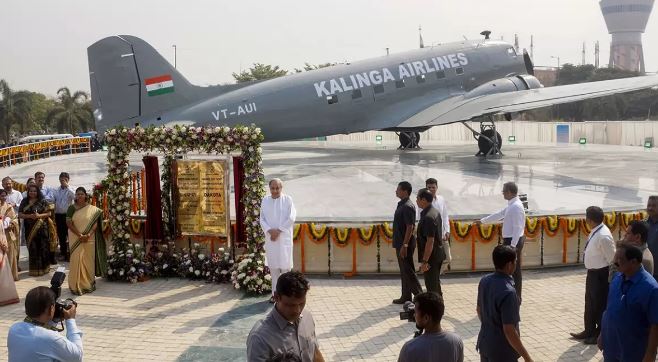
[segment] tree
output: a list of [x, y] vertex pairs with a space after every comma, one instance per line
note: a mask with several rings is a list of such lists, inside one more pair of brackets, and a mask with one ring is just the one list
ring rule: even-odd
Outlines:
[[11, 129], [13, 125], [18, 125], [21, 129], [25, 129], [27, 122], [29, 122], [31, 109], [30, 108], [29, 93], [24, 91], [18, 92], [14, 92], [5, 80], [0, 80], [0, 94], [2, 98], [0, 101], [0, 120], [2, 135], [5, 143], [9, 143], [11, 140]]
[[294, 68], [296, 73], [300, 73], [304, 71], [309, 71], [328, 67], [336, 65], [338, 63], [324, 63], [316, 65], [308, 64], [310, 63], [305, 62], [303, 69]]
[[75, 130], [83, 131], [93, 127], [93, 116], [88, 101], [88, 95], [83, 91], [76, 91], [72, 96], [68, 87], [63, 87], [58, 90], [57, 104], [50, 111], [46, 119], [47, 124], [55, 126], [58, 132], [63, 132], [67, 128], [71, 134], [76, 133]]
[[265, 65], [261, 63], [254, 63], [253, 67], [252, 67], [247, 71], [243, 71], [239, 74], [235, 73], [232, 74], [237, 83], [241, 83], [258, 80], [262, 80], [275, 78], [283, 76], [288, 74], [287, 70], [282, 69], [278, 66]]

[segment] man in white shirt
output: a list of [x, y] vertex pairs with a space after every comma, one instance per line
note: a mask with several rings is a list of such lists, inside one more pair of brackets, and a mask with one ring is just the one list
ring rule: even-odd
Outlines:
[[70, 309], [62, 311], [66, 327], [66, 338], [53, 327], [52, 321], [55, 311], [55, 293], [48, 287], [41, 286], [33, 289], [28, 292], [25, 299], [25, 309], [27, 316], [24, 321], [15, 323], [10, 329], [7, 338], [8, 362], [41, 361], [48, 361], [75, 362], [82, 361], [83, 356], [82, 333], [77, 327], [75, 320], [77, 306], [73, 305]]
[[[442, 222], [442, 246], [444, 250], [445, 258], [442, 264], [440, 273], [443, 274], [452, 260], [449, 240], [450, 234], [450, 225], [448, 211], [446, 201], [442, 196], [438, 194], [438, 181], [433, 178], [428, 178], [425, 183], [427, 190], [431, 192], [433, 196], [432, 206], [438, 210], [441, 216]], [[418, 221], [421, 218], [417, 217]]]
[[503, 244], [514, 247], [517, 255], [516, 264], [516, 268], [513, 274], [515, 288], [520, 303], [522, 299], [522, 252], [525, 239], [524, 233], [525, 227], [525, 211], [523, 205], [518, 196], [518, 186], [513, 182], [508, 182], [503, 185], [502, 196], [509, 202], [507, 207], [476, 222], [476, 224], [484, 223], [482, 224], [492, 223], [503, 220], [502, 232], [503, 240]]
[[2, 179], [2, 186], [7, 193], [7, 197], [6, 202], [13, 206], [16, 214], [18, 213], [18, 208], [23, 198], [22, 193], [18, 191], [13, 189], [13, 181], [10, 177], [6, 177]]
[[587, 344], [596, 344], [601, 328], [602, 316], [607, 304], [609, 281], [609, 266], [613, 262], [616, 249], [612, 234], [609, 229], [604, 223], [604, 212], [600, 207], [591, 206], [586, 209], [586, 223], [591, 229], [583, 251], [584, 264], [587, 270], [585, 289], [584, 331], [577, 333], [570, 333], [573, 338], [583, 340]]
[[261, 227], [265, 235], [265, 243], [264, 247], [266, 254], [266, 264], [270, 269], [272, 284], [272, 296], [269, 303], [274, 303], [274, 291], [276, 291], [276, 284], [280, 275], [291, 270], [293, 266], [293, 228], [296, 217], [296, 211], [291, 196], [282, 193], [283, 185], [280, 179], [276, 178], [269, 181], [270, 194], [262, 200], [260, 214], [260, 221]]

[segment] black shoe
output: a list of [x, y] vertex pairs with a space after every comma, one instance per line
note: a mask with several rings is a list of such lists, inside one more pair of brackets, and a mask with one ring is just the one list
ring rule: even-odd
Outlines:
[[403, 304], [408, 301], [410, 301], [409, 299], [401, 298], [397, 299], [395, 299], [391, 302], [394, 304]]
[[597, 343], [597, 337], [591, 336], [593, 337], [589, 337], [585, 339], [584, 339], [583, 343], [587, 345], [596, 345]]
[[583, 340], [588, 338], [591, 336], [585, 331], [583, 331], [579, 333], [570, 333], [571, 336], [575, 339], [579, 340]]

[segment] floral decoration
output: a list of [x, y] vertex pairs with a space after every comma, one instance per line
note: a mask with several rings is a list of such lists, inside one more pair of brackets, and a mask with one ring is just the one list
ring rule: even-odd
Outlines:
[[246, 253], [253, 256], [249, 259], [253, 262], [244, 264], [245, 272], [261, 276], [260, 284], [255, 281], [244, 282], [244, 278], [237, 281], [238, 287], [251, 292], [264, 289], [254, 287], [253, 285], [266, 285], [265, 274], [257, 268], [264, 262], [263, 242], [264, 236], [259, 224], [260, 203], [265, 193], [262, 165], [262, 150], [260, 146], [263, 136], [260, 129], [254, 126], [218, 127], [187, 127], [178, 125], [173, 127], [141, 127], [129, 128], [119, 127], [106, 131], [105, 136], [108, 146], [108, 175], [106, 179], [107, 185], [109, 215], [112, 232], [112, 250], [114, 254], [126, 253], [130, 244], [130, 213], [131, 199], [129, 194], [130, 176], [128, 169], [128, 157], [131, 151], [146, 152], [156, 151], [165, 154], [163, 173], [163, 191], [165, 224], [171, 224], [171, 211], [170, 197], [171, 193], [170, 172], [173, 155], [197, 151], [213, 154], [241, 153], [244, 164], [245, 176], [241, 201], [245, 207], [245, 227], [247, 246]]
[[258, 253], [254, 253], [244, 254], [238, 258], [237, 263], [231, 274], [231, 280], [235, 289], [245, 289], [249, 292], [255, 294], [263, 294], [270, 291], [272, 287], [271, 280], [271, 276], [268, 267], [264, 265], [265, 252], [260, 252]]
[[113, 281], [128, 281], [132, 283], [135, 283], [147, 275], [149, 272], [148, 266], [145, 260], [145, 253], [143, 248], [140, 244], [126, 243], [126, 250], [117, 250], [114, 248], [108, 252], [108, 262], [107, 279]]

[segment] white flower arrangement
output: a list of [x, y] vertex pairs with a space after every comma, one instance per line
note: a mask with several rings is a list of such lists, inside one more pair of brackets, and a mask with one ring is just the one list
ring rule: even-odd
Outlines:
[[[195, 127], [136, 127], [131, 129], [120, 127], [108, 130], [105, 134], [108, 145], [108, 175], [106, 179], [110, 214], [110, 225], [113, 236], [111, 257], [117, 257], [119, 251], [128, 251], [131, 236], [129, 219], [131, 199], [128, 194], [130, 187], [130, 179], [128, 160], [131, 151], [153, 151], [165, 154], [165, 164], [174, 152], [185, 153], [196, 150], [214, 153], [242, 152], [246, 176], [244, 184], [243, 202], [246, 216], [254, 218], [245, 223], [246, 247], [250, 256], [248, 261], [238, 264], [232, 259], [224, 259], [224, 263], [240, 270], [235, 276], [242, 273], [250, 277], [248, 283], [234, 281], [234, 286], [249, 292], [263, 293], [270, 289], [266, 269], [262, 271], [256, 268], [262, 265], [264, 236], [256, 220], [259, 214], [258, 210], [265, 188], [262, 166], [262, 149], [259, 144], [263, 139], [262, 130], [252, 125], [251, 127], [238, 126], [231, 128], [226, 126], [209, 128]], [[114, 268], [116, 274], [135, 282], [138, 276], [126, 274], [128, 270]], [[171, 183], [166, 179], [163, 171], [163, 198], [170, 194]], [[198, 259], [205, 263], [213, 258], [207, 254], [198, 254]], [[164, 203], [166, 227], [170, 212]], [[139, 266], [138, 270], [148, 275], [150, 269]], [[211, 274], [229, 276], [229, 272], [224, 273], [220, 272]], [[143, 263], [144, 258], [140, 257], [135, 265]], [[121, 260], [129, 257], [126, 253]], [[220, 254], [225, 255], [223, 250], [219, 250]]]

